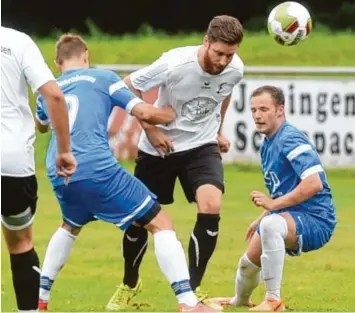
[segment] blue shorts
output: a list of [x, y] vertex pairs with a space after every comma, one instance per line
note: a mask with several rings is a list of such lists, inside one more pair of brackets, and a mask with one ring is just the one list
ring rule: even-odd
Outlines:
[[[295, 222], [296, 226], [296, 233], [298, 237], [298, 248], [294, 250], [286, 249], [286, 253], [292, 256], [297, 256], [301, 254], [301, 252], [307, 252], [311, 251], [316, 250], [324, 246], [330, 239], [333, 234], [336, 222], [330, 224], [326, 223], [321, 219], [314, 216], [303, 211], [295, 210], [280, 210], [282, 211], [271, 212], [268, 214], [277, 214], [282, 212], [286, 212], [290, 214], [293, 218]], [[260, 234], [259, 227], [257, 228], [258, 234]]]
[[89, 222], [97, 219], [114, 224], [123, 230], [127, 229], [134, 221], [141, 218], [153, 207], [156, 202], [156, 197], [144, 184], [123, 168], [117, 167], [108, 171], [102, 177], [70, 182], [67, 186], [61, 185], [54, 188], [55, 193], [61, 207], [63, 218], [65, 223], [73, 227], [81, 227]]

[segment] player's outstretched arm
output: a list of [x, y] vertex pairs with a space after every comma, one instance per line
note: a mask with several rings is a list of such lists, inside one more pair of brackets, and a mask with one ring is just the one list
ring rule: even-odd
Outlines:
[[110, 73], [107, 82], [109, 82], [108, 90], [112, 104], [120, 107], [127, 111], [129, 114], [134, 116], [140, 120], [152, 124], [166, 124], [172, 122], [176, 117], [176, 112], [172, 107], [168, 105], [161, 108], [154, 107], [153, 105], [149, 104], [144, 101], [139, 97], [128, 87], [126, 83], [119, 78], [116, 74]]
[[[144, 98], [143, 92], [139, 90], [134, 87], [131, 81], [130, 75], [126, 77], [125, 76], [124, 81], [127, 86], [135, 95], [141, 99], [145, 99]], [[137, 115], [136, 117], [140, 120], [140, 124], [142, 125], [143, 129], [148, 129], [153, 127], [155, 127], [151, 125], [158, 124], [163, 124], [171, 122], [172, 120], [169, 121], [156, 123], [157, 122], [151, 122], [151, 119], [141, 118], [140, 119]], [[160, 113], [161, 115], [161, 112], [155, 112], [159, 114]], [[147, 111], [148, 109], [146, 108], [145, 110]], [[146, 103], [144, 104], [148, 104], [148, 105], [150, 104]], [[153, 112], [152, 112], [153, 114], [155, 113]]]
[[166, 124], [172, 122], [176, 117], [176, 113], [174, 109], [170, 106], [168, 105], [162, 108], [157, 108], [153, 106], [150, 104], [143, 102], [136, 104], [133, 108], [130, 114], [136, 117], [140, 120], [146, 122], [150, 124]]
[[[146, 103], [150, 102], [154, 102], [156, 99], [157, 95], [157, 91], [154, 99], [149, 99], [154, 101], [150, 101], [145, 98], [145, 96], [146, 94], [139, 90], [134, 87], [133, 86], [130, 75], [129, 75], [124, 78], [124, 81], [127, 86], [138, 98], [143, 99]], [[151, 124], [142, 120], [138, 120], [144, 130], [156, 129], [154, 128], [156, 127]]]

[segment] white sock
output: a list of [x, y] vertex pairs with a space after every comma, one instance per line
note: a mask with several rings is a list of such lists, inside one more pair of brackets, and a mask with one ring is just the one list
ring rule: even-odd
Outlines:
[[54, 233], [48, 245], [43, 264], [41, 272], [40, 290], [39, 297], [42, 300], [48, 302], [50, 297], [50, 291], [53, 283], [57, 276], [69, 257], [73, 244], [77, 236], [73, 235], [68, 231], [61, 227]]
[[260, 281], [260, 273], [261, 269], [256, 265], [250, 261], [246, 253], [240, 258], [236, 275], [235, 280], [235, 296], [231, 302], [234, 305], [239, 306], [247, 304], [253, 291], [258, 285]]
[[176, 234], [173, 230], [163, 230], [154, 234], [154, 243], [155, 253], [159, 266], [161, 270], [173, 289], [178, 300], [178, 304], [182, 303], [192, 307], [197, 305], [198, 300], [192, 290], [189, 282], [190, 278], [184, 250], [179, 240], [177, 239]]
[[285, 254], [285, 244], [284, 240], [286, 239], [288, 231], [286, 220], [281, 215], [273, 214], [263, 218], [260, 224], [260, 234], [262, 245], [262, 253], [261, 258], [262, 272], [267, 292], [266, 293], [266, 298], [271, 298], [277, 300], [281, 298], [280, 294], [283, 270]]

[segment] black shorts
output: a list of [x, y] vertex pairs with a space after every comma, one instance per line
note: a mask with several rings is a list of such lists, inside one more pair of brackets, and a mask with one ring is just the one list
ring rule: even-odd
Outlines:
[[208, 144], [203, 146], [189, 150], [172, 154], [163, 158], [155, 156], [139, 151], [136, 161], [135, 176], [143, 182], [151, 191], [157, 195], [159, 203], [164, 204], [170, 204], [174, 202], [173, 196], [176, 179], [178, 177], [186, 197], [189, 202], [194, 202], [197, 188], [202, 185], [209, 184], [214, 185], [224, 193], [224, 177], [222, 159], [216, 144]]
[[5, 227], [11, 230], [20, 230], [25, 228], [32, 224], [32, 223], [36, 209], [37, 201], [37, 194], [38, 188], [36, 176], [35, 175], [27, 177], [19, 177], [1, 176], [1, 212], [2, 222]]

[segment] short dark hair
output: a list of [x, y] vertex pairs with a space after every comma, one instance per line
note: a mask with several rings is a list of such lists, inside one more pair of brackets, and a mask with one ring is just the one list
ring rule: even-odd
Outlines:
[[64, 61], [73, 57], [79, 57], [85, 52], [89, 49], [86, 43], [82, 38], [81, 36], [68, 33], [61, 36], [56, 43], [56, 62], [61, 65]]
[[285, 97], [284, 93], [282, 89], [275, 86], [268, 85], [264, 85], [264, 86], [259, 87], [252, 92], [251, 98], [258, 96], [264, 93], [268, 93], [272, 98], [277, 105], [284, 105], [285, 103]]
[[209, 42], [213, 43], [214, 42], [222, 42], [231, 45], [240, 44], [243, 39], [243, 28], [239, 20], [231, 16], [225, 15], [221, 15], [219, 16], [215, 16], [210, 22], [206, 34], [208, 38]]

